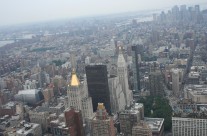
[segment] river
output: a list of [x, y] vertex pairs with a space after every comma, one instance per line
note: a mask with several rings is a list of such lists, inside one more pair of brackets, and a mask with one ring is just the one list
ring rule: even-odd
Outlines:
[[0, 47], [2, 47], [8, 44], [13, 43], [15, 42], [12, 40], [3, 40], [5, 41], [0, 41]]

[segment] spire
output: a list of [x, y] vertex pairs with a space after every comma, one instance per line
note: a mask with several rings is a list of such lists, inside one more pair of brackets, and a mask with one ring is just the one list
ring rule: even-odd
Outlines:
[[72, 51], [70, 54], [71, 67], [74, 69], [75, 67], [76, 69], [76, 62], [75, 51]]
[[126, 65], [126, 62], [123, 55], [122, 51], [122, 47], [120, 46], [119, 45], [119, 49], [118, 62], [118, 67], [122, 67]]
[[71, 80], [69, 85], [72, 86], [79, 86], [80, 84], [79, 80], [76, 74], [75, 69], [73, 69], [72, 72]]
[[123, 46], [118, 46], [119, 52], [119, 54], [123, 54]]

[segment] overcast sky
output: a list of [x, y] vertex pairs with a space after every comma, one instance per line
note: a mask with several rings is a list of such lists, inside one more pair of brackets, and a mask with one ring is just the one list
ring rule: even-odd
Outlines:
[[4, 25], [19, 24], [19, 23], [34, 22], [50, 20], [66, 18], [85, 16], [92, 15], [104, 14], [124, 12], [131, 11], [136, 11], [150, 9], [156, 9], [166, 7], [170, 7], [174, 5], [189, 4], [194, 4], [205, 3], [207, 0], [0, 0], [0, 26]]

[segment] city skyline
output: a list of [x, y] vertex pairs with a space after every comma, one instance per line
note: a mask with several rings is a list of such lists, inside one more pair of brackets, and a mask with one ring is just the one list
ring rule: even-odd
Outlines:
[[[154, 10], [148, 6], [152, 10], [132, 11], [138, 7], [135, 0], [126, 3], [116, 0], [110, 3], [106, 1], [90, 3], [95, 0], [85, 2], [81, 1], [81, 5], [77, 5], [80, 0], [73, 2], [61, 2], [54, 6], [56, 0], [35, 1], [28, 0], [21, 6], [22, 1], [13, 7], [16, 11], [22, 9], [11, 16], [0, 7], [0, 13], [7, 15], [14, 20], [13, 16], [19, 17], [19, 21], [24, 21], [24, 14], [34, 19], [41, 19], [45, 14], [52, 13], [46, 17], [57, 17], [51, 15], [68, 15], [68, 19], [54, 19], [50, 21], [38, 21], [0, 27], [0, 135], [19, 136], [33, 135], [72, 136], [174, 136], [207, 136], [207, 32], [207, 4], [196, 3], [190, 6], [193, 1], [177, 5], [170, 1], [156, 0], [152, 4], [155, 8], [157, 4], [168, 6], [168, 4], [173, 6]], [[93, 14], [98, 14], [104, 11], [102, 15], [93, 15], [82, 17], [69, 18], [70, 14], [76, 16], [80, 7], [86, 7], [79, 11], [87, 10], [88, 4], [92, 7], [85, 15], [97, 8], [101, 9]], [[73, 8], [66, 10], [68, 3], [73, 3]], [[12, 7], [4, 5], [12, 12]], [[141, 4], [148, 5], [147, 0]], [[118, 13], [105, 14], [113, 11]], [[104, 9], [98, 6], [109, 7]], [[24, 11], [21, 18], [19, 14]], [[134, 6], [129, 7], [134, 1]], [[41, 7], [46, 7], [43, 12]], [[62, 6], [62, 10], [57, 8]], [[69, 10], [74, 10], [69, 14]], [[126, 10], [129, 12], [121, 12]], [[30, 8], [33, 3], [33, 8]]]
[[137, 11], [148, 10], [161, 9], [173, 6], [174, 5], [180, 5], [185, 4], [189, 5], [205, 3], [205, 0], [197, 0], [199, 1], [191, 0], [183, 0], [185, 1], [173, 0], [168, 1], [160, 0], [156, 0], [156, 2], [152, 4], [148, 4], [151, 2], [148, 0], [144, 1], [136, 0], [131, 0], [130, 2], [125, 0], [102, 1], [90, 0], [86, 2], [80, 0], [72, 1], [62, 0], [64, 1], [51, 0], [39, 1], [41, 0], [31, 1], [25, 0], [17, 1], [13, 1], [10, 0], [6, 1], [0, 1], [0, 17], [1, 19], [0, 26], [14, 25], [18, 24], [27, 23], [39, 22], [60, 19], [66, 19], [80, 17], [91, 16], [111, 14], [127, 12], [132, 12]]

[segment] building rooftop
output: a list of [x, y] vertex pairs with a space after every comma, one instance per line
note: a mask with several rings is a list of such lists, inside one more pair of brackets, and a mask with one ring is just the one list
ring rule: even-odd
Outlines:
[[28, 123], [23, 125], [25, 126], [21, 129], [17, 131], [17, 134], [22, 134], [27, 135], [28, 134], [33, 130], [39, 126], [39, 124], [32, 123]]
[[135, 103], [133, 107], [132, 108], [136, 110], [138, 110], [138, 109], [143, 107], [143, 104], [141, 103]]
[[190, 72], [188, 77], [191, 78], [199, 78], [199, 76], [200, 76], [198, 72]]
[[4, 105], [2, 105], [2, 108], [5, 109], [10, 109], [16, 105], [18, 103], [14, 102], [11, 101], [9, 102]]
[[72, 72], [71, 82], [70, 80], [70, 86], [79, 86], [80, 84], [79, 80], [74, 70]]
[[204, 90], [189, 90], [190, 93], [196, 95], [207, 95], [207, 88]]
[[135, 103], [129, 110], [125, 110], [119, 113], [122, 114], [130, 114], [128, 113], [132, 114], [136, 114], [141, 111], [138, 110], [143, 107], [143, 104], [141, 103]]
[[202, 119], [207, 119], [205, 118], [194, 118], [180, 117], [172, 117], [172, 120], [179, 120], [188, 121]]
[[144, 118], [145, 123], [147, 123], [150, 128], [151, 128], [152, 132], [160, 131], [162, 127], [164, 122], [164, 118]]
[[37, 94], [39, 90], [35, 89], [29, 89], [25, 90], [20, 90], [18, 93], [19, 95], [24, 94]]
[[105, 107], [103, 103], [98, 103], [98, 108], [97, 109], [101, 110], [105, 109]]
[[185, 86], [184, 90], [191, 93], [195, 95], [207, 95], [207, 86], [205, 85], [187, 85], [189, 86]]

